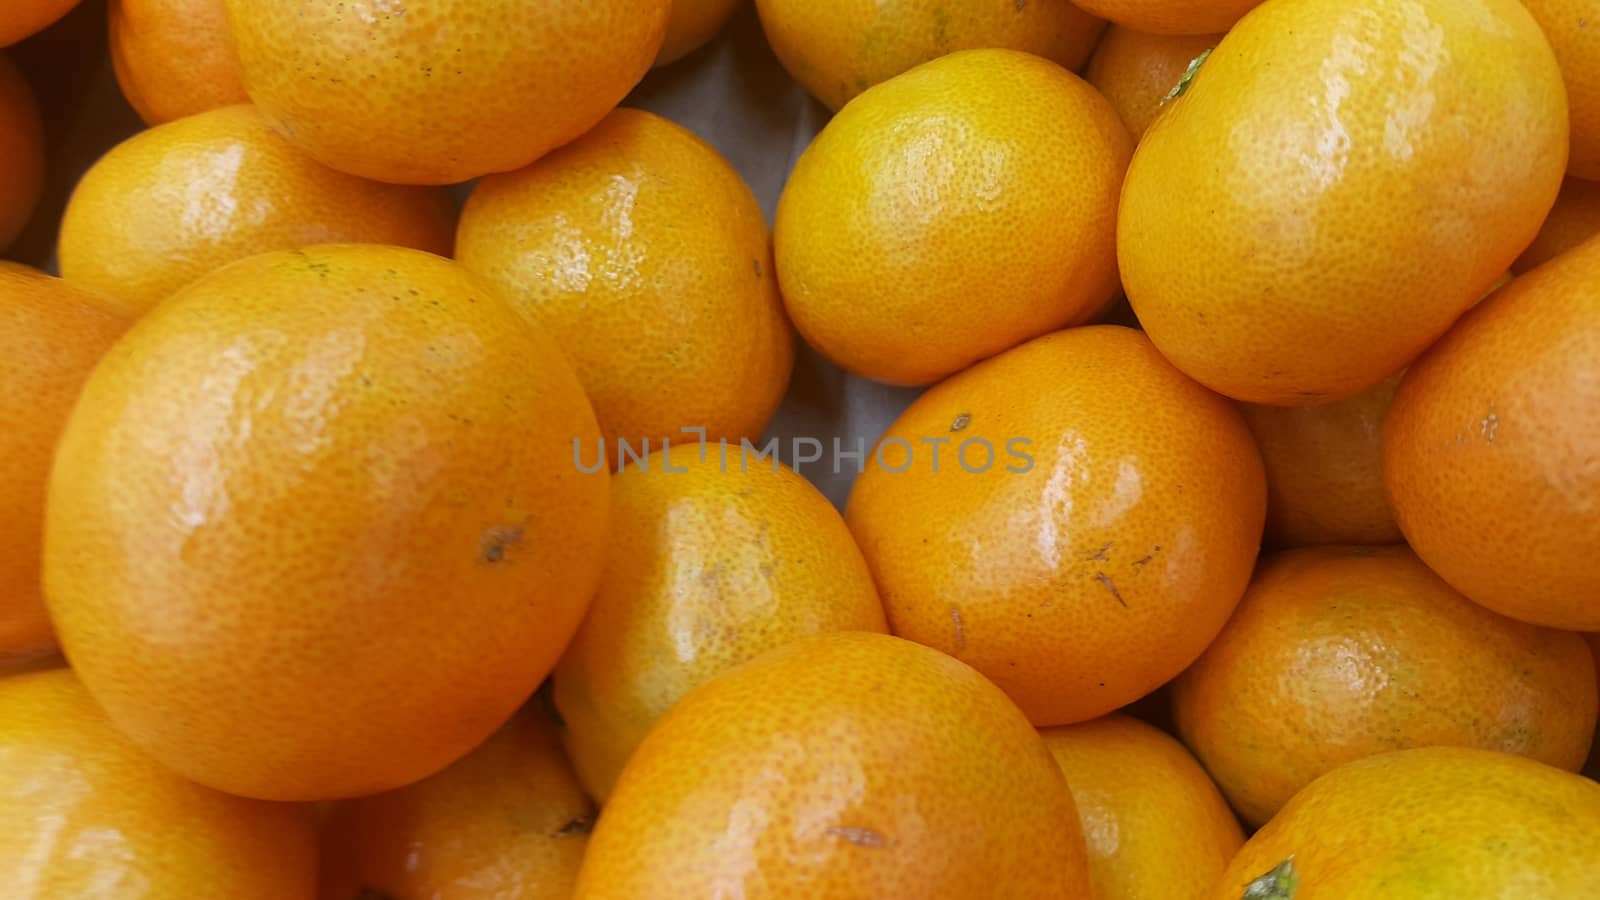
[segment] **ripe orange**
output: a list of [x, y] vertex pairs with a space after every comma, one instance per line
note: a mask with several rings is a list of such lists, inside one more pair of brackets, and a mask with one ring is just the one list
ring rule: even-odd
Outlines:
[[1296, 796], [1272, 822], [1250, 839], [1210, 895], [1216, 900], [1251, 898], [1313, 900], [1527, 897], [1583, 897], [1594, 895], [1594, 873], [1600, 869], [1600, 783], [1520, 757], [1480, 750], [1442, 747], [1393, 752], [1352, 763], [1324, 776]]
[[222, 0], [111, 0], [109, 7], [110, 49], [116, 77], [126, 98], [145, 121], [154, 125], [225, 106], [249, 102]]
[[1070, 724], [1105, 714], [1161, 686], [1193, 661], [1222, 627], [1247, 585], [1262, 531], [1266, 488], [1260, 457], [1236, 408], [1173, 370], [1141, 333], [1117, 326], [1091, 326], [1040, 338], [955, 376], [923, 394], [890, 427], [854, 487], [845, 515], [872, 570], [894, 633], [942, 650], [972, 665], [1003, 688], [1038, 725]]
[[1282, 547], [1328, 544], [1391, 544], [1402, 540], [1385, 492], [1382, 470], [1381, 432], [1383, 420], [1400, 379], [1396, 375], [1377, 386], [1352, 397], [1319, 406], [1283, 407], [1242, 404], [1241, 409], [1262, 453], [1268, 481], [1267, 543]]
[[1187, 89], [1146, 133], [1129, 169], [1120, 212], [1118, 251], [1126, 292], [1148, 335], [1177, 368], [1216, 390], [1247, 402], [1293, 405], [1326, 402], [1363, 392], [1406, 366], [1479, 299], [1535, 236], [1559, 189], [1567, 154], [1567, 118], [1559, 68], [1536, 23], [1517, 0], [1476, 0], [1422, 5], [1406, 0], [1272, 0], [1241, 21], [1209, 57]]
[[592, 837], [575, 895], [579, 899], [739, 896], [752, 900], [878, 898], [1045, 900], [1090, 896], [1084, 841], [1069, 788], [1042, 741], [1004, 695], [972, 669], [933, 650], [884, 635], [835, 633], [801, 639], [720, 676], [682, 699], [648, 736], [623, 773]]
[[521, 322], [492, 285], [454, 263], [415, 250], [337, 244], [261, 255], [219, 269], [146, 316], [96, 367], [61, 440], [46, 513], [46, 596], [67, 656], [116, 724], [167, 765], [203, 784], [265, 799], [322, 799], [371, 793], [417, 781], [462, 756], [502, 724], [550, 670], [579, 623], [602, 564], [608, 486], [605, 473], [581, 474], [573, 464], [573, 442], [599, 440], [594, 418], [575, 376], [552, 340]]
[[1173, 696], [1177, 729], [1248, 823], [1260, 825], [1310, 781], [1346, 762], [1390, 750], [1427, 746], [1468, 746], [1521, 754], [1574, 772], [1583, 764], [1595, 731], [1597, 704], [1594, 661], [1580, 636], [1510, 620], [1466, 600], [1433, 574], [1405, 547], [1362, 548], [1326, 547], [1291, 551], [1266, 559], [1230, 622], [1197, 662], [1176, 680]]
[[683, 695], [723, 671], [802, 636], [829, 631], [888, 631], [870, 572], [840, 515], [816, 488], [788, 468], [743, 464], [735, 451], [724, 461], [714, 446], [702, 457], [695, 447], [679, 447], [623, 469], [614, 477], [606, 568], [587, 617], [554, 674], [554, 699], [566, 724], [565, 739], [585, 788], [603, 803], [627, 759], [651, 727]]
[[51, 25], [76, 6], [79, 0], [6, 0], [4, 9], [0, 11], [0, 47], [9, 46]]
[[1502, 614], [1534, 623], [1574, 630], [1600, 630], [1600, 571], [1592, 558], [1600, 537], [1600, 407], [1595, 401], [1595, 360], [1600, 357], [1600, 238], [1595, 238], [1508, 285], [1473, 310], [1410, 369], [1400, 385], [1384, 427], [1385, 478], [1399, 525], [1418, 555], [1458, 591]]
[[1197, 35], [1227, 31], [1238, 20], [1260, 4], [1262, 0], [1075, 0], [1085, 10], [1125, 27], [1158, 34]]
[[673, 0], [664, 40], [655, 61], [656, 66], [667, 65], [688, 55], [716, 37], [740, 5], [740, 0]]
[[1136, 719], [1118, 714], [1071, 726], [1044, 730], [1044, 741], [1066, 776], [1084, 827], [1095, 900], [1195, 900], [1204, 896], [1245, 841], [1241, 827], [1214, 784], [1184, 747], [1165, 733]]
[[1114, 24], [1106, 33], [1089, 64], [1086, 74], [1087, 79], [1108, 98], [1136, 139], [1142, 135], [1163, 110], [1168, 98], [1194, 60], [1207, 50], [1214, 48], [1224, 35], [1219, 34], [1165, 35], [1140, 31]]
[[1569, 177], [1564, 182], [1555, 204], [1534, 241], [1513, 264], [1513, 270], [1518, 274], [1526, 273], [1564, 253], [1600, 233], [1600, 181], [1590, 181]]
[[414, 785], [391, 792], [337, 803], [323, 828], [321, 897], [325, 900], [359, 900], [363, 898], [438, 898], [452, 900], [569, 900], [595, 816], [594, 806], [579, 786], [561, 748], [553, 726], [541, 710], [532, 708], [521, 711], [484, 744], [445, 770]]
[[5, 54], [0, 53], [0, 253], [8, 248], [28, 222], [42, 192], [45, 164], [43, 131], [38, 108], [27, 82]]
[[789, 74], [819, 100], [835, 112], [864, 91], [927, 62], [956, 51], [993, 48], [1022, 51], [1049, 59], [1068, 69], [1078, 69], [1088, 59], [1105, 25], [1067, 0], [968, 0], [957, 5], [928, 0], [879, 0], [870, 4], [847, 0], [755, 0], [770, 45]]
[[618, 438], [638, 449], [646, 438], [658, 449], [663, 438], [685, 442], [684, 428], [705, 427], [708, 440], [757, 438], [781, 402], [793, 365], [794, 343], [772, 269], [769, 228], [753, 192], [724, 158], [689, 131], [649, 112], [619, 108], [586, 136], [520, 171], [484, 178], [470, 197], [459, 226], [457, 259], [503, 286], [520, 312], [552, 333], [573, 362], [595, 406], [613, 460]]
[[249, 95], [288, 138], [321, 162], [350, 173], [391, 183], [446, 184], [522, 167], [589, 130], [623, 99], [652, 66], [666, 33], [670, 0], [434, 0], [426, 4], [263, 3], [258, 0], [226, 0]]
[[0, 660], [48, 652], [53, 637], [39, 580], [46, 487], [58, 437], [92, 367], [129, 324], [106, 301], [22, 265], [0, 262], [0, 549]]
[[1560, 65], [1567, 91], [1571, 116], [1571, 155], [1568, 171], [1579, 178], [1600, 179], [1600, 8], [1591, 0], [1522, 0], [1541, 26], [1553, 49]]
[[310, 900], [314, 897], [317, 863], [312, 808], [250, 800], [213, 791], [176, 776], [134, 747], [110, 725], [71, 671], [58, 669], [0, 679], [0, 842], [0, 882], [13, 898], [227, 897], [231, 900]]
[[143, 131], [109, 151], [83, 177], [73, 192], [61, 226], [59, 253], [62, 275], [75, 284], [116, 296], [133, 314], [145, 312], [174, 292], [224, 264], [257, 253], [326, 243], [367, 242], [406, 246], [446, 255], [450, 250], [453, 218], [446, 196], [437, 190], [377, 184], [332, 170], [306, 157], [277, 135], [254, 107], [233, 105]]
[[776, 216], [776, 259], [783, 295], [797, 327], [811, 345], [846, 369], [869, 378], [902, 385], [928, 384], [1042, 333], [1086, 320], [1108, 305], [1117, 290], [1114, 244], [1116, 199], [1133, 142], [1110, 104], [1086, 83], [1052, 63], [1011, 50], [975, 50], [945, 56], [869, 90], [835, 117], [800, 158], [783, 192]]

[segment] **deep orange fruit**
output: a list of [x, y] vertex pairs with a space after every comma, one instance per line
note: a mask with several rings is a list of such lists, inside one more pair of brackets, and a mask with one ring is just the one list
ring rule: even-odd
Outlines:
[[673, 0], [665, 36], [655, 62], [656, 66], [666, 65], [683, 58], [715, 38], [740, 5], [740, 0]]
[[1513, 265], [1513, 270], [1519, 274], [1529, 272], [1600, 233], [1600, 181], [1590, 181], [1569, 177], [1564, 181], [1560, 194], [1537, 236]]
[[1075, 0], [1086, 10], [1120, 25], [1156, 34], [1193, 35], [1223, 32], [1258, 5], [1262, 0]]
[[126, 98], [147, 123], [155, 125], [229, 105], [249, 103], [223, 0], [111, 0], [109, 7], [110, 50], [116, 78]]
[[1575, 176], [1591, 180], [1600, 179], [1600, 25], [1600, 11], [1591, 0], [1522, 0], [1539, 23], [1550, 43], [1560, 64], [1567, 91], [1571, 116], [1571, 155], [1568, 171]]
[[9, 46], [51, 25], [76, 6], [79, 0], [7, 0], [5, 7], [0, 12], [0, 47]]
[[1186, 71], [1202, 53], [1215, 47], [1224, 35], [1218, 34], [1167, 35], [1145, 32], [1114, 24], [1100, 42], [1086, 72], [1087, 79], [1110, 100], [1135, 138], [1139, 138], [1164, 109]]
[[39, 111], [31, 90], [20, 72], [5, 54], [0, 53], [0, 253], [9, 247], [27, 223], [41, 195], [45, 168], [44, 137]]

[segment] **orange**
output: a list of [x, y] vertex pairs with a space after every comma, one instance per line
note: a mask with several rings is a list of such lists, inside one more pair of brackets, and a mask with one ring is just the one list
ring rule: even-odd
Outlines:
[[47, 652], [54, 642], [41, 587], [40, 565], [47, 484], [57, 441], [83, 384], [97, 361], [129, 324], [107, 301], [30, 268], [0, 261], [0, 548], [0, 660]]
[[1320, 406], [1283, 407], [1242, 404], [1241, 409], [1261, 451], [1268, 481], [1267, 542], [1282, 547], [1328, 544], [1392, 544], [1403, 540], [1386, 497], [1382, 471], [1381, 433], [1383, 420], [1400, 379], [1396, 376], [1353, 397]]
[[45, 168], [44, 137], [39, 111], [26, 80], [5, 54], [0, 53], [0, 253], [8, 248], [26, 225], [41, 195]]
[[841, 516], [817, 489], [785, 466], [750, 462], [732, 447], [725, 460], [714, 445], [702, 456], [694, 446], [659, 452], [621, 470], [614, 478], [606, 567], [588, 615], [556, 671], [553, 696], [566, 724], [565, 740], [589, 793], [604, 802], [625, 762], [653, 724], [686, 693], [725, 670], [802, 636], [829, 631], [888, 631], [870, 573]]
[[1479, 299], [1535, 236], [1559, 189], [1567, 155], [1567, 118], [1559, 68], [1537, 24], [1517, 0], [1475, 0], [1422, 4], [1407, 0], [1272, 0], [1238, 23], [1201, 67], [1188, 88], [1144, 135], [1128, 173], [1119, 216], [1118, 250], [1125, 290], [1148, 335], [1178, 368], [1217, 391], [1247, 402], [1290, 405], [1324, 403], [1363, 392], [1406, 366]]
[[76, 6], [79, 0], [6, 0], [4, 9], [0, 11], [0, 47], [9, 46], [51, 25]]
[[1086, 10], [1122, 26], [1158, 34], [1197, 35], [1227, 31], [1238, 20], [1260, 4], [1262, 0], [1075, 0]]
[[670, 14], [664, 39], [655, 62], [656, 66], [666, 65], [683, 58], [715, 38], [740, 5], [740, 0], [672, 0]]
[[1385, 478], [1399, 525], [1419, 556], [1457, 590], [1504, 615], [1557, 628], [1600, 631], [1600, 572], [1592, 558], [1600, 542], [1600, 465], [1600, 406], [1595, 403], [1595, 360], [1600, 357], [1600, 238], [1595, 238], [1504, 287], [1470, 313], [1406, 373], [1384, 426]]
[[573, 362], [595, 406], [613, 460], [619, 438], [639, 449], [647, 439], [658, 449], [662, 439], [692, 440], [683, 428], [705, 428], [708, 440], [758, 437], [782, 399], [793, 363], [794, 345], [772, 270], [769, 228], [752, 191], [727, 161], [690, 131], [648, 112], [619, 108], [581, 139], [518, 172], [484, 178], [470, 197], [459, 226], [457, 259], [503, 286], [522, 314], [551, 331]]
[[46, 513], [46, 596], [67, 656], [115, 723], [164, 763], [201, 783], [261, 799], [324, 799], [390, 790], [438, 771], [489, 736], [532, 693], [575, 631], [600, 573], [608, 499], [606, 473], [582, 474], [573, 465], [573, 443], [599, 440], [593, 413], [554, 341], [520, 321], [492, 285], [453, 263], [412, 249], [336, 245], [259, 255], [213, 272], [141, 320], [95, 369], [61, 440]]
[[596, 811], [577, 783], [552, 724], [540, 709], [528, 708], [518, 714], [483, 745], [439, 774], [397, 791], [337, 803], [323, 830], [321, 898], [328, 900], [387, 897], [444, 900], [566, 900], [570, 897]]
[[442, 185], [523, 167], [592, 128], [639, 82], [654, 62], [666, 32], [670, 0], [432, 0], [424, 5], [386, 0], [352, 6], [336, 3], [264, 3], [257, 0], [226, 0], [249, 94], [286, 136], [318, 160], [344, 171], [381, 181]]
[[1193, 62], [1204, 52], [1215, 47], [1222, 38], [1222, 34], [1165, 35], [1139, 31], [1114, 24], [1105, 34], [1088, 66], [1087, 79], [1109, 99], [1135, 138], [1141, 136], [1164, 109], [1167, 100]]
[[1600, 783], [1516, 756], [1463, 748], [1422, 748], [1390, 753], [1353, 763], [1322, 777], [1291, 801], [1279, 816], [1250, 839], [1210, 895], [1213, 899], [1314, 900], [1527, 897], [1593, 897], [1595, 872], [1600, 869], [1600, 846], [1593, 838], [1600, 829]]
[[1066, 776], [1084, 826], [1095, 900], [1193, 900], [1204, 896], [1245, 840], [1240, 825], [1203, 769], [1180, 743], [1152, 726], [1120, 714], [1075, 725], [1044, 730], [1044, 741]]
[[1589, 181], [1568, 177], [1564, 182], [1555, 204], [1534, 241], [1513, 264], [1513, 270], [1519, 274], [1528, 272], [1564, 253], [1600, 233], [1600, 181]]
[[1266, 488], [1260, 457], [1236, 408], [1183, 377], [1162, 359], [1142, 333], [1118, 326], [1090, 326], [1040, 338], [955, 376], [924, 393], [891, 425], [856, 482], [845, 513], [878, 584], [893, 633], [935, 647], [972, 665], [1003, 688], [1037, 725], [1069, 724], [1103, 715], [1152, 691], [1191, 663], [1222, 627], [1248, 583], [1262, 531]]
[[971, 668], [927, 648], [881, 634], [837, 633], [799, 639], [719, 677], [683, 698], [648, 736], [623, 773], [591, 839], [575, 895], [579, 899], [737, 896], [751, 900], [866, 900], [870, 898], [1041, 900], [1088, 898], [1090, 889], [1083, 837], [1069, 788], [1042, 741], [1003, 694]]
[[1070, 69], [1078, 69], [1089, 58], [1105, 24], [1066, 0], [967, 0], [956, 5], [932, 0], [878, 0], [869, 4], [851, 0], [755, 0], [770, 45], [789, 74], [834, 112], [868, 89], [927, 62], [956, 51], [992, 48], [1017, 50], [1043, 57]]
[[835, 117], [800, 158], [779, 200], [776, 218], [776, 259], [783, 295], [796, 326], [812, 346], [846, 369], [872, 379], [902, 385], [928, 384], [1042, 333], [1089, 319], [1111, 303], [1117, 289], [1114, 243], [1116, 199], [1133, 142], [1113, 109], [1089, 84], [1050, 62], [1012, 50], [973, 50], [943, 57], [867, 91]]
[[346, 175], [316, 163], [278, 136], [253, 107], [233, 105], [143, 131], [115, 147], [91, 167], [76, 186], [62, 221], [59, 249], [61, 272], [68, 281], [118, 297], [132, 313], [143, 313], [174, 292], [224, 264], [257, 253], [325, 243], [366, 242], [400, 245], [447, 255], [451, 246], [452, 215], [445, 195], [435, 190], [382, 185]]
[[1568, 94], [1571, 118], [1571, 155], [1568, 172], [1580, 178], [1600, 180], [1600, 8], [1591, 0], [1522, 0], [1541, 26], [1551, 45], [1559, 62]]
[[111, 0], [109, 7], [110, 47], [116, 77], [126, 98], [148, 124], [158, 124], [224, 106], [249, 102], [222, 0]]
[[1432, 573], [1405, 547], [1364, 548], [1328, 547], [1293, 550], [1266, 559], [1230, 622], [1204, 654], [1173, 686], [1176, 727], [1248, 824], [1260, 825], [1311, 780], [1349, 761], [1391, 750], [1427, 746], [1468, 746], [1524, 755], [1573, 772], [1582, 766], [1595, 731], [1597, 704], [1594, 661], [1580, 636], [1513, 621], [1467, 601]]
[[314, 897], [317, 860], [311, 807], [248, 800], [216, 792], [178, 777], [142, 753], [113, 728], [71, 672], [60, 669], [0, 679], [0, 881], [13, 898], [229, 897], [233, 900], [310, 900]]

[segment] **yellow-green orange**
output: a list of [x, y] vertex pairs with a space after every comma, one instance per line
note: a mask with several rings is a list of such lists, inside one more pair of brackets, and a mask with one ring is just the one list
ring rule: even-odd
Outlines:
[[1087, 79], [1110, 100], [1135, 138], [1141, 136], [1164, 109], [1168, 98], [1194, 60], [1221, 40], [1221, 34], [1169, 35], [1149, 33], [1114, 24], [1106, 33], [1089, 64], [1086, 74]]

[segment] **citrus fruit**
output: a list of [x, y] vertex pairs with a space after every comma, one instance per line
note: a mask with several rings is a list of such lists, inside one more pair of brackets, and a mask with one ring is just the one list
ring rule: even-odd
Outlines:
[[1253, 836], [1235, 858], [1211, 895], [1216, 900], [1260, 897], [1266, 900], [1345, 900], [1361, 897], [1413, 900], [1425, 898], [1582, 897], [1594, 893], [1594, 872], [1600, 868], [1600, 847], [1593, 839], [1600, 826], [1600, 784], [1525, 758], [1476, 749], [1438, 747], [1406, 750], [1363, 759], [1327, 774], [1296, 796], [1273, 821]]
[[523, 0], [438, 0], [422, 5], [389, 1], [359, 6], [226, 0], [249, 95], [289, 139], [326, 165], [378, 181], [442, 185], [522, 167], [589, 130], [627, 94], [651, 67], [666, 33], [670, 0], [551, 0], [531, 5]]
[[1272, 0], [1251, 13], [1227, 35], [1140, 143], [1127, 176], [1120, 212], [1118, 250], [1125, 290], [1148, 335], [1178, 368], [1217, 391], [1248, 402], [1290, 405], [1326, 402], [1360, 393], [1402, 369], [1479, 299], [1534, 237], [1557, 195], [1568, 152], [1565, 99], [1556, 62], [1536, 23], [1516, 0], [1421, 4], [1405, 0]]
[[0, 262], [0, 546], [6, 550], [0, 557], [0, 660], [48, 651], [53, 641], [41, 587], [40, 565], [46, 488], [57, 440], [89, 371], [129, 324], [107, 302], [38, 271], [17, 264]]
[[1266, 542], [1282, 547], [1328, 544], [1391, 544], [1402, 540], [1385, 492], [1382, 470], [1381, 432], [1383, 420], [1400, 379], [1397, 375], [1355, 396], [1319, 406], [1287, 407], [1241, 404], [1241, 409], [1262, 453], [1268, 484]]
[[683, 58], [715, 38], [740, 5], [740, 0], [672, 0], [665, 36], [655, 62], [656, 66], [666, 65]]
[[13, 898], [160, 897], [227, 897], [239, 900], [311, 900], [315, 895], [317, 861], [313, 819], [310, 807], [250, 800], [219, 793], [181, 778], [141, 752], [114, 729], [70, 671], [58, 669], [0, 679], [0, 878]]
[[365, 898], [448, 898], [452, 900], [567, 900], [571, 894], [595, 814], [593, 803], [584, 795], [564, 755], [553, 725], [540, 709], [528, 708], [519, 713], [482, 745], [444, 771], [413, 785], [386, 793], [337, 803], [323, 828], [321, 897], [327, 900], [361, 900]]
[[1111, 102], [1134, 137], [1139, 138], [1162, 111], [1185, 73], [1200, 55], [1213, 48], [1222, 38], [1221, 34], [1173, 35], [1155, 34], [1113, 24], [1106, 32], [1088, 66], [1085, 77]]
[[276, 134], [254, 107], [232, 105], [146, 130], [117, 145], [90, 168], [74, 190], [62, 222], [59, 247], [61, 272], [70, 282], [117, 297], [134, 313], [143, 313], [174, 292], [224, 264], [257, 253], [325, 243], [368, 242], [412, 247], [442, 254], [450, 252], [453, 221], [447, 198], [438, 190], [377, 184], [330, 169], [305, 156]]
[[110, 50], [116, 77], [125, 97], [145, 121], [154, 125], [221, 107], [249, 102], [222, 0], [111, 0], [109, 7]]
[[28, 222], [42, 192], [45, 164], [43, 130], [39, 112], [30, 88], [20, 72], [5, 54], [0, 53], [0, 253], [9, 247]]
[[1046, 729], [1041, 736], [1066, 776], [1084, 827], [1095, 900], [1193, 900], [1204, 896], [1245, 840], [1240, 825], [1203, 769], [1180, 743], [1156, 728], [1128, 716], [1117, 714], [1075, 725]]
[[1108, 305], [1118, 288], [1113, 246], [1117, 195], [1133, 142], [1110, 104], [1083, 80], [1046, 60], [1011, 50], [973, 50], [942, 57], [867, 91], [833, 119], [800, 158], [780, 199], [776, 217], [776, 259], [782, 292], [795, 324], [811, 345], [846, 369], [875, 380], [904, 385], [928, 384], [1041, 333], [1086, 320]]
[[1559, 62], [1568, 94], [1571, 119], [1571, 154], [1568, 171], [1577, 178], [1600, 179], [1600, 23], [1600, 8], [1591, 0], [1523, 0], [1524, 4], [1541, 26], [1551, 45]]
[[60, 442], [46, 514], [45, 594], [66, 654], [114, 722], [161, 761], [200, 783], [263, 799], [310, 800], [372, 793], [410, 783], [441, 769], [487, 737], [530, 695], [574, 633], [599, 576], [608, 499], [606, 473], [583, 474], [573, 464], [573, 442], [599, 440], [591, 409], [555, 342], [521, 321], [492, 285], [454, 263], [418, 251], [362, 245], [334, 245], [258, 255], [208, 275], [141, 320], [96, 367]]
[[517, 172], [483, 178], [469, 199], [459, 226], [457, 259], [503, 286], [519, 311], [554, 334], [575, 366], [595, 406], [612, 459], [619, 439], [637, 447], [692, 439], [681, 429], [704, 428], [708, 440], [758, 437], [782, 400], [794, 358], [794, 341], [772, 271], [769, 230], [755, 196], [737, 172], [714, 149], [687, 130], [649, 112], [619, 108], [586, 136]]
[[1247, 585], [1262, 531], [1266, 488], [1260, 457], [1236, 408], [1172, 369], [1140, 332], [1118, 326], [1089, 326], [1039, 338], [949, 379], [924, 393], [888, 428], [852, 489], [845, 515], [875, 577], [893, 633], [935, 647], [969, 663], [1004, 689], [1037, 725], [1069, 724], [1106, 714], [1169, 681], [1195, 659], [1221, 628]]
[[1466, 600], [1432, 573], [1405, 547], [1362, 548], [1326, 547], [1290, 551], [1265, 559], [1232, 619], [1198, 661], [1175, 681], [1173, 696], [1177, 728], [1246, 822], [1258, 825], [1268, 820], [1290, 797], [1321, 774], [1353, 760], [1391, 750], [1425, 746], [1470, 746], [1524, 755], [1575, 772], [1583, 763], [1595, 731], [1597, 700], [1593, 660], [1580, 636], [1510, 620]]
[[1569, 177], [1564, 182], [1555, 204], [1537, 236], [1513, 265], [1513, 270], [1519, 274], [1530, 271], [1573, 248], [1600, 232], [1600, 181], [1590, 181]]
[[591, 794], [604, 802], [624, 763], [652, 725], [683, 695], [722, 671], [802, 636], [827, 631], [887, 631], [884, 614], [867, 567], [839, 513], [815, 487], [785, 466], [753, 464], [734, 452], [724, 460], [716, 448], [677, 447], [621, 469], [613, 479], [607, 564], [585, 620], [554, 674], [554, 699], [566, 724], [565, 739], [579, 774]]
[[1600, 630], [1600, 573], [1592, 559], [1600, 534], [1600, 410], [1595, 402], [1594, 361], [1600, 357], [1600, 238], [1595, 238], [1516, 280], [1479, 305], [1406, 373], [1384, 425], [1384, 476], [1400, 528], [1423, 561], [1466, 596], [1512, 618], [1570, 630]]
[[1090, 895], [1084, 841], [1069, 788], [1040, 738], [1003, 694], [971, 668], [933, 650], [884, 635], [834, 632], [800, 639], [726, 673], [685, 696], [648, 736], [624, 770], [593, 834], [575, 895], [578, 899], [737, 896], [750, 899], [915, 897], [927, 900], [1084, 898]]
[[1075, 0], [1083, 9], [1119, 25], [1151, 33], [1181, 35], [1197, 35], [1226, 31], [1261, 2], [1261, 0]]
[[79, 0], [6, 0], [5, 8], [0, 13], [0, 47], [8, 46], [34, 34], [55, 22], [78, 4]]

